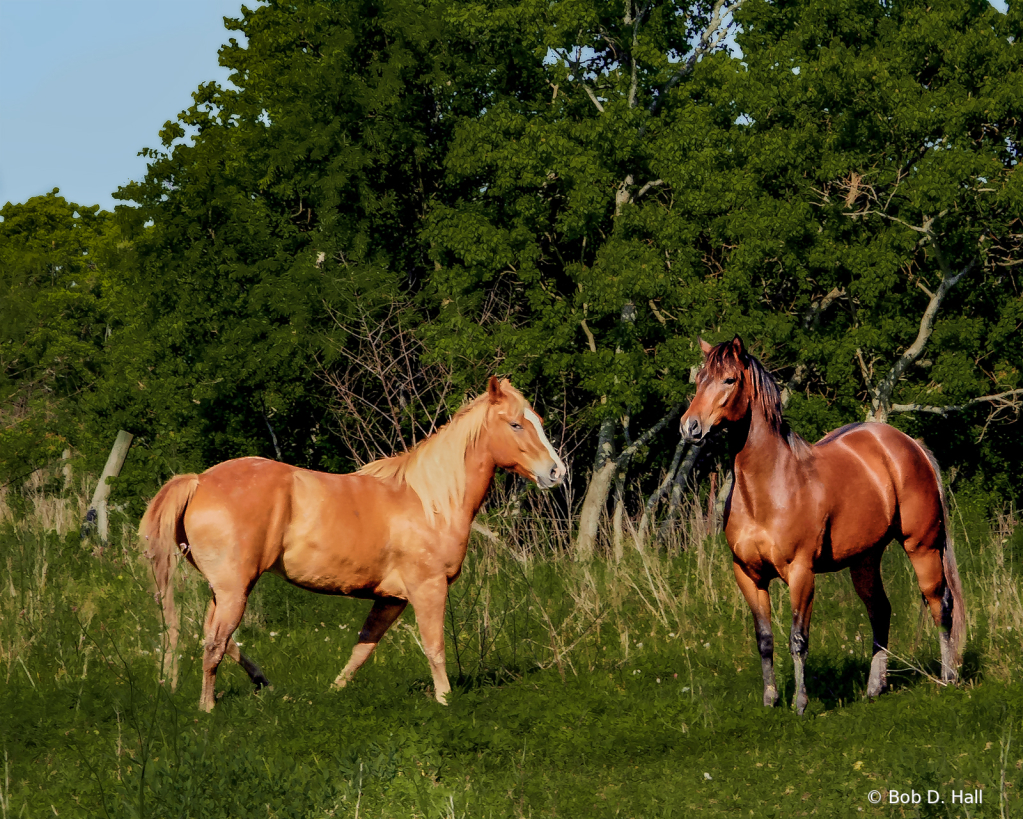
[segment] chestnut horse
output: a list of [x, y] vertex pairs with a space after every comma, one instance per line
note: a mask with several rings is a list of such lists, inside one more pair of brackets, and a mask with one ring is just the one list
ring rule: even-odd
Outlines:
[[892, 539], [902, 544], [914, 568], [923, 597], [940, 632], [942, 676], [947, 683], [956, 680], [963, 638], [964, 608], [942, 479], [933, 456], [921, 443], [883, 423], [854, 423], [834, 431], [812, 446], [789, 429], [782, 415], [780, 393], [772, 378], [737, 338], [713, 347], [700, 340], [705, 362], [696, 379], [697, 393], [679, 424], [686, 441], [698, 442], [720, 424], [732, 434], [736, 448], [733, 487], [725, 510], [725, 534], [733, 555], [734, 575], [752, 611], [762, 667], [765, 706], [775, 706], [779, 697], [774, 678], [769, 583], [776, 576], [789, 586], [792, 612], [790, 643], [795, 679], [794, 708], [802, 715], [808, 701], [804, 675], [816, 574], [850, 567], [854, 587], [866, 606], [873, 633], [873, 652], [867, 695], [874, 698], [887, 688], [887, 653], [891, 608], [883, 587], [880, 569], [883, 551]]
[[466, 552], [471, 525], [499, 465], [548, 488], [561, 484], [567, 469], [543, 433], [542, 420], [509, 381], [490, 378], [487, 392], [460, 409], [448, 424], [408, 452], [368, 464], [356, 473], [339, 475], [311, 471], [256, 457], [226, 461], [199, 475], [178, 475], [165, 484], [150, 504], [140, 524], [140, 536], [147, 541], [168, 630], [165, 663], [174, 682], [177, 627], [172, 578], [177, 550], [204, 575], [213, 591], [204, 626], [203, 681], [200, 708], [213, 709], [215, 675], [225, 652], [244, 668], [257, 688], [269, 684], [258, 665], [241, 652], [231, 636], [241, 621], [249, 594], [260, 575], [269, 570], [298, 586], [316, 592], [372, 599], [373, 604], [348, 663], [333, 684], [341, 688], [351, 679], [410, 601], [414, 607], [438, 702], [444, 703], [450, 688], [446, 672], [443, 618], [449, 585], [458, 577]]

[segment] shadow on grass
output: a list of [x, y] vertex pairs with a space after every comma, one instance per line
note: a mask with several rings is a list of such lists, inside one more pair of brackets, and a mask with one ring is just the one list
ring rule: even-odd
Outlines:
[[500, 688], [512, 683], [520, 683], [535, 674], [544, 673], [545, 669], [535, 663], [523, 663], [514, 665], [504, 665], [471, 672], [451, 675], [451, 683], [454, 688], [466, 692], [492, 688]]
[[[866, 691], [870, 670], [870, 660], [853, 657], [824, 656], [815, 659], [811, 653], [808, 663], [807, 691], [812, 701], [817, 700], [828, 710], [866, 699]], [[912, 668], [894, 657], [889, 660], [888, 693], [911, 690], [930, 685], [937, 685], [941, 677], [941, 664], [939, 656], [920, 662], [915, 661]], [[979, 681], [982, 676], [980, 669], [982, 657], [976, 650], [967, 650], [960, 672], [963, 684]], [[782, 685], [782, 702], [791, 702], [794, 692], [794, 682], [790, 677]]]

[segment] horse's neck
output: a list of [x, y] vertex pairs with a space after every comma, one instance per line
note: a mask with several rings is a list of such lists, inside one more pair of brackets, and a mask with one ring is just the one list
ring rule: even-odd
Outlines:
[[798, 460], [789, 443], [768, 421], [759, 409], [752, 407], [748, 418], [736, 431], [740, 437], [745, 433], [744, 439], [735, 442], [738, 447], [734, 465], [736, 478], [741, 480], [743, 475], [748, 476], [751, 484], [757, 484], [756, 476], [768, 474], [777, 474], [779, 467], [784, 468], [795, 464]]
[[465, 451], [465, 471], [466, 475], [464, 495], [463, 512], [470, 525], [491, 486], [496, 469], [496, 465], [484, 440], [487, 431], [484, 431], [478, 440]]

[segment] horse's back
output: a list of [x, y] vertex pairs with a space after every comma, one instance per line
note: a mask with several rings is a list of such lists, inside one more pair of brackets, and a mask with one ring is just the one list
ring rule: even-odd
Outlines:
[[813, 450], [817, 464], [833, 462], [836, 466], [828, 470], [836, 481], [845, 482], [863, 470], [879, 478], [886, 475], [901, 496], [918, 491], [929, 493], [940, 492], [937, 473], [924, 446], [903, 432], [887, 424], [866, 422], [850, 424], [831, 432], [814, 445]]
[[940, 524], [942, 517], [941, 491], [938, 476], [923, 446], [898, 429], [882, 423], [861, 423], [848, 425], [826, 436], [813, 447], [818, 473], [831, 498], [830, 533], [836, 560], [885, 541], [887, 536], [902, 537]]
[[[400, 531], [409, 518], [407, 492], [393, 482], [359, 474], [334, 474], [304, 469], [253, 456], [220, 463], [199, 476], [199, 485], [185, 516], [185, 527], [193, 558], [202, 572], [212, 580], [211, 573], [249, 584], [265, 571], [271, 571], [304, 588], [327, 593], [355, 594], [376, 589], [392, 573], [389, 568], [392, 541], [400, 540]], [[385, 583], [392, 595], [399, 597], [403, 589], [400, 583]]]

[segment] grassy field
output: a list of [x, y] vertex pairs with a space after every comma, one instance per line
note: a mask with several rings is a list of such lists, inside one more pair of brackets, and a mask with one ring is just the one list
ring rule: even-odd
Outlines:
[[[113, 544], [100, 554], [77, 536], [84, 505], [78, 493], [48, 493], [41, 486], [0, 496], [0, 817], [525, 817], [848, 816], [1023, 817], [1023, 602], [1023, 534], [1010, 514], [988, 519], [956, 504], [957, 550], [969, 609], [965, 682], [952, 689], [937, 684], [938, 647], [904, 554], [891, 549], [883, 568], [894, 608], [891, 692], [875, 702], [865, 701], [871, 631], [846, 573], [820, 577], [811, 636], [808, 714], [762, 708], [759, 664], [748, 611], [736, 588], [724, 539], [691, 536], [660, 553], [576, 566], [525, 521], [513, 527], [490, 521], [502, 542], [474, 538], [463, 575], [453, 587], [448, 620], [448, 669], [455, 689], [449, 707], [437, 705], [409, 610], [351, 686], [338, 693], [328, 688], [347, 658], [369, 603], [302, 593], [269, 576], [260, 581], [238, 637], [275, 685], [256, 696], [241, 669], [225, 660], [217, 682], [222, 697], [212, 715], [199, 712], [200, 654], [198, 623], [206, 601], [205, 585], [191, 569], [179, 571], [184, 618], [180, 684], [174, 693], [161, 682], [158, 609], [125, 519]], [[789, 611], [785, 588], [774, 585], [776, 643], [787, 643]], [[791, 661], [782, 648], [776, 660], [786, 699], [792, 696]], [[889, 805], [891, 789], [920, 803]], [[871, 790], [883, 793], [882, 804], [870, 803]]]

